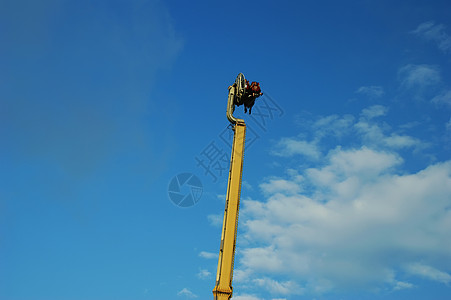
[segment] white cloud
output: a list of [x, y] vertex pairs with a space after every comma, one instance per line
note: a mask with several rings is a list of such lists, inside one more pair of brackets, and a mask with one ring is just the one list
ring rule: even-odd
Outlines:
[[208, 259], [216, 259], [218, 258], [218, 254], [217, 253], [213, 253], [204, 251], [202, 251], [199, 253], [199, 257], [205, 258]]
[[354, 92], [356, 93], [365, 95], [371, 98], [378, 98], [384, 95], [384, 89], [380, 86], [363, 86], [359, 88]]
[[444, 91], [436, 96], [431, 100], [433, 103], [450, 105], [451, 107], [451, 90], [448, 90]]
[[416, 172], [408, 172], [403, 169], [404, 161], [398, 150], [405, 149], [415, 150], [425, 143], [414, 137], [397, 133], [375, 116], [385, 116], [385, 107], [373, 106], [363, 111], [359, 120], [350, 117], [330, 116], [321, 118], [310, 124], [310, 132], [314, 135], [321, 131], [316, 142], [319, 151], [325, 138], [330, 142], [335, 132], [328, 127], [341, 124], [341, 136], [351, 135], [362, 143], [351, 148], [331, 147], [329, 143], [327, 152], [321, 153], [322, 162], [310, 161], [311, 166], [294, 169], [291, 164], [284, 177], [268, 177], [260, 185], [265, 200], [246, 199], [242, 201], [240, 233], [241, 245], [238, 252], [235, 276], [241, 288], [263, 287], [275, 297], [291, 295], [301, 291], [305, 294], [319, 294], [338, 289], [373, 290], [382, 288], [394, 291], [415, 287], [409, 280], [420, 277], [447, 284], [451, 283], [451, 236], [448, 231], [451, 226], [451, 161], [439, 162]]
[[202, 279], [210, 278], [211, 276], [211, 272], [210, 272], [206, 269], [200, 269], [198, 273], [197, 274], [198, 277]]
[[240, 269], [235, 268], [233, 272], [233, 282], [238, 285], [244, 283], [244, 284], [249, 282], [250, 277], [251, 273], [250, 270], [246, 270]]
[[199, 297], [188, 289], [186, 288], [184, 288], [178, 292], [177, 295], [179, 296], [183, 296], [189, 298], [195, 298]]
[[[247, 258], [243, 263], [244, 266], [253, 270], [260, 270], [264, 271], [277, 272], [283, 270], [283, 261], [278, 255], [274, 255], [274, 247], [270, 246], [266, 247], [247, 248], [242, 250], [243, 256]], [[265, 220], [253, 220], [256, 221], [260, 221], [263, 225]], [[278, 225], [270, 223], [266, 225], [275, 225], [274, 228]], [[256, 236], [259, 234], [259, 231], [255, 232]], [[275, 237], [273, 236], [271, 239]], [[254, 233], [254, 231], [251, 232]]]
[[224, 203], [226, 199], [226, 195], [224, 194], [219, 194], [218, 196], [217, 194], [217, 199], [222, 200]]
[[242, 181], [242, 187], [247, 189], [249, 190], [253, 190], [253, 188], [251, 184], [246, 181]]
[[[391, 133], [389, 136], [384, 133], [388, 130], [384, 124], [380, 124], [364, 118], [363, 117], [360, 121], [354, 124], [354, 128], [362, 137], [365, 143], [365, 144], [373, 146], [386, 147], [397, 149], [413, 147], [419, 148], [423, 148], [427, 147], [427, 144], [423, 143], [418, 139], [410, 136], [404, 135], [400, 135], [396, 133]], [[366, 112], [366, 116], [372, 113], [370, 112]], [[377, 112], [371, 112], [374, 114]]]
[[[406, 124], [399, 126], [399, 132], [393, 131], [386, 123], [381, 120], [388, 112], [388, 108], [381, 105], [374, 105], [363, 109], [360, 114], [360, 118], [356, 120], [353, 115], [343, 115], [345, 116], [332, 115], [319, 118], [313, 122], [304, 121], [304, 126], [303, 131], [312, 136], [312, 141], [309, 142], [295, 137], [283, 138], [278, 142], [272, 154], [284, 157], [295, 157], [299, 155], [312, 158], [311, 161], [317, 162], [319, 158], [324, 158], [324, 147], [329, 145], [334, 141], [340, 141], [348, 137], [359, 138], [363, 139], [364, 144], [376, 148], [383, 149], [387, 148], [394, 149], [404, 149], [411, 148], [415, 150], [421, 150], [429, 147], [428, 143], [423, 143], [417, 138], [399, 133], [407, 129]], [[411, 126], [416, 125], [412, 122]]]
[[211, 225], [217, 227], [221, 227], [223, 222], [223, 214], [211, 214], [206, 217]]
[[[255, 246], [240, 250], [240, 268], [248, 277], [269, 278], [269, 274], [281, 274], [294, 279], [297, 284], [295, 290], [303, 283], [311, 290], [325, 290], [337, 287], [360, 288], [390, 284], [393, 289], [408, 288], [410, 284], [394, 280], [395, 271], [416, 257], [424, 257], [432, 267], [428, 268], [410, 267], [409, 274], [423, 276], [441, 282], [447, 282], [449, 278], [445, 270], [451, 270], [451, 253], [449, 249], [451, 237], [448, 233], [451, 223], [451, 162], [439, 163], [414, 174], [397, 175], [393, 168], [399, 165], [400, 158], [396, 155], [363, 148], [358, 150], [338, 151], [330, 156], [328, 164], [321, 169], [310, 169], [305, 175], [312, 183], [316, 191], [309, 196], [300, 194], [294, 195], [274, 194], [264, 202], [249, 200], [243, 202], [243, 238]], [[326, 171], [332, 174], [327, 182], [319, 182], [318, 175]], [[280, 296], [287, 292], [288, 287], [284, 285], [287, 289], [279, 288]], [[273, 292], [280, 286], [274, 284]], [[431, 259], [437, 256], [442, 260]], [[255, 283], [270, 282], [266, 280]]]
[[440, 282], [446, 284], [447, 284], [451, 283], [451, 275], [448, 273], [439, 270], [433, 267], [419, 263], [415, 263], [408, 265], [406, 269], [410, 273], [414, 275], [418, 275], [431, 280]]
[[269, 194], [279, 192], [283, 192], [292, 194], [297, 193], [301, 191], [300, 185], [295, 182], [292, 181], [279, 178], [273, 178], [268, 180], [268, 182], [263, 182], [265, 183], [260, 184], [260, 188], [266, 193]]
[[433, 21], [428, 21], [430, 22], [425, 22], [420, 24], [412, 33], [413, 33], [427, 40], [436, 41], [438, 48], [444, 52], [451, 52], [451, 37], [445, 31], [445, 27], [441, 24], [436, 25]]
[[393, 289], [394, 290], [399, 290], [412, 288], [415, 286], [412, 284], [407, 282], [397, 281], [394, 286]]
[[265, 289], [272, 294], [285, 295], [298, 295], [303, 294], [304, 290], [304, 289], [300, 287], [297, 283], [291, 280], [282, 282], [280, 282], [266, 277], [264, 278], [253, 279], [254, 284], [261, 287]]
[[317, 146], [316, 146], [315, 142], [308, 142], [303, 140], [299, 140], [291, 138], [282, 138], [276, 146], [276, 150], [273, 151], [273, 154], [280, 156], [286, 156], [301, 155], [314, 160], [318, 159], [320, 157], [320, 153]]
[[335, 177], [342, 176], [348, 178], [355, 176], [362, 178], [374, 177], [401, 163], [402, 159], [396, 154], [387, 152], [380, 152], [370, 149], [364, 146], [359, 149], [344, 150], [338, 149], [331, 151], [329, 158], [329, 165], [321, 169], [310, 169], [310, 171], [315, 170], [320, 173], [325, 172], [329, 174], [331, 173], [335, 174]]
[[403, 124], [399, 126], [402, 130], [411, 129], [422, 125], [423, 124], [419, 121], [413, 121], [411, 122], [410, 122]]
[[409, 64], [399, 69], [399, 75], [401, 80], [401, 84], [404, 88], [409, 89], [416, 88], [423, 89], [427, 87], [435, 85], [441, 82], [441, 77], [439, 72], [437, 68], [433, 66], [424, 64], [422, 65], [417, 65]]
[[348, 131], [354, 122], [355, 118], [351, 115], [345, 115], [341, 117], [337, 115], [329, 115], [331, 116], [322, 117], [317, 120], [312, 126], [315, 131], [315, 137], [322, 138], [328, 135], [332, 135], [340, 137]]
[[362, 110], [362, 116], [368, 119], [372, 119], [376, 117], [384, 116], [386, 115], [388, 110], [385, 106], [379, 105], [373, 105], [373, 106], [366, 108]]
[[384, 141], [387, 146], [393, 148], [398, 148], [396, 149], [402, 148], [415, 146], [421, 142], [419, 140], [409, 136], [403, 136], [395, 134], [391, 134], [393, 135], [384, 138]]

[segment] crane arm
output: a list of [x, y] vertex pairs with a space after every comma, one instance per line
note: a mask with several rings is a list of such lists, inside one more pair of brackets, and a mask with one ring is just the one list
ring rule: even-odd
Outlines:
[[[233, 124], [234, 136], [232, 148], [231, 158], [225, 207], [220, 247], [216, 280], [216, 284], [213, 290], [214, 300], [227, 300], [231, 298], [233, 290], [232, 284], [235, 250], [237, 231], [241, 186], [244, 149], [246, 126], [244, 120], [233, 117], [234, 106], [234, 102], [239, 95], [240, 84], [234, 83], [229, 89], [227, 112], [227, 118]], [[237, 79], [241, 76], [245, 79], [241, 72]]]

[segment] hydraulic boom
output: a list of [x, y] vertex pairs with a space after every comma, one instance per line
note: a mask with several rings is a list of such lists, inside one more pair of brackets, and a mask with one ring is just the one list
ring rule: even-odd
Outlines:
[[252, 108], [255, 98], [261, 95], [260, 90], [258, 95], [250, 91], [243, 74], [239, 73], [235, 83], [229, 87], [227, 111], [227, 117], [233, 126], [234, 135], [231, 158], [225, 208], [220, 247], [216, 280], [216, 284], [213, 290], [214, 300], [227, 300], [231, 298], [233, 290], [232, 285], [233, 271], [236, 241], [241, 187], [243, 159], [246, 127], [244, 120], [235, 118], [233, 115], [235, 105], [246, 104], [246, 100], [251, 102], [250, 108]]

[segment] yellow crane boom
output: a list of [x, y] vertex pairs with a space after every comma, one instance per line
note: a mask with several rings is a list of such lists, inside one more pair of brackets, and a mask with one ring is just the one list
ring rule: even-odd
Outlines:
[[[246, 92], [246, 82], [242, 73], [240, 73], [237, 78], [236, 82], [229, 88], [227, 111], [227, 118], [232, 123], [234, 133], [229, 174], [227, 192], [222, 231], [217, 271], [216, 282], [213, 292], [214, 300], [227, 300], [231, 298], [233, 290], [232, 285], [233, 272], [237, 230], [241, 188], [242, 172], [246, 126], [244, 120], [235, 118], [233, 115], [235, 104], [242, 105], [244, 102], [243, 98], [250, 97]], [[251, 99], [253, 100], [261, 94]]]

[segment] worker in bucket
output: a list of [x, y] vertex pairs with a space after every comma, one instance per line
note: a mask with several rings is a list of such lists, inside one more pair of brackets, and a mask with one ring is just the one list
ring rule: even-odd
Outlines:
[[257, 98], [263, 94], [261, 91], [260, 84], [257, 82], [252, 82], [249, 86], [249, 82], [250, 81], [246, 80], [246, 88], [243, 101], [244, 105], [244, 111], [246, 114], [249, 109], [249, 114], [251, 114], [251, 111], [256, 99]]

